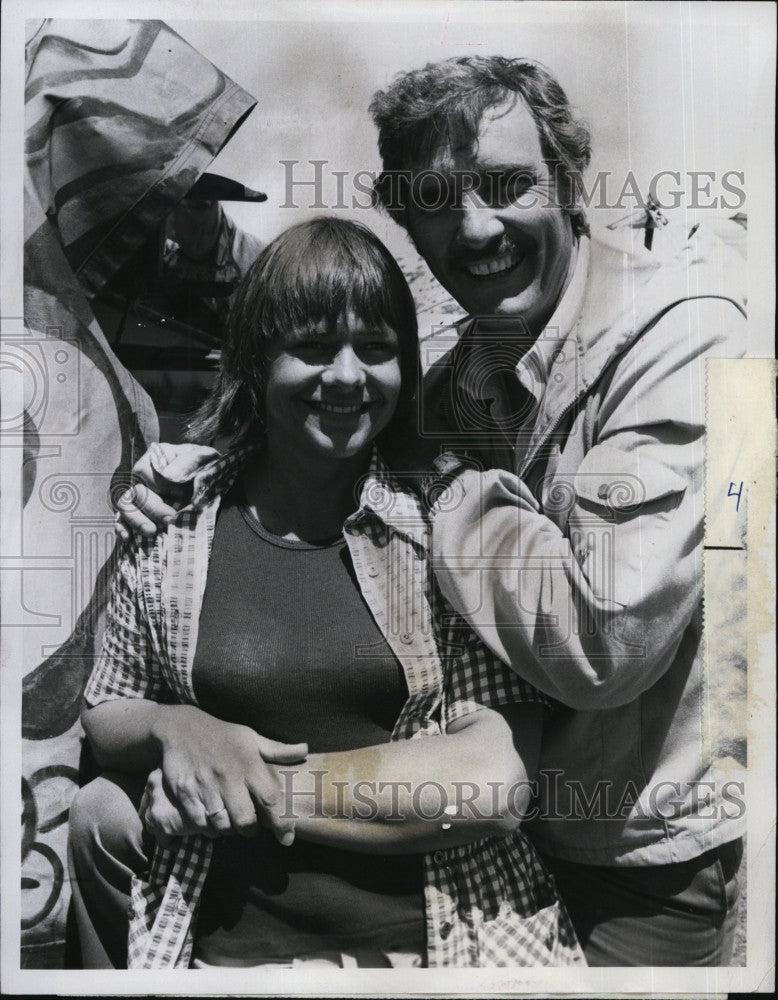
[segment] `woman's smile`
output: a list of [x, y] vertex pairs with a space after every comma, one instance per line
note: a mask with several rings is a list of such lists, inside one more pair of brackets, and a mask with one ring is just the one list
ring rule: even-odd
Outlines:
[[387, 425], [395, 410], [401, 386], [399, 341], [396, 332], [387, 326], [365, 322], [351, 312], [333, 321], [322, 320], [311, 329], [289, 331], [270, 352], [266, 391], [266, 418], [268, 441], [271, 447], [280, 447], [286, 455], [297, 453], [310, 459], [340, 460], [368, 452], [377, 436]]
[[367, 412], [368, 408], [374, 404], [375, 400], [369, 400], [353, 403], [318, 400], [314, 399], [307, 399], [303, 401], [314, 410], [318, 412], [333, 414], [341, 416], [353, 416], [362, 413]]

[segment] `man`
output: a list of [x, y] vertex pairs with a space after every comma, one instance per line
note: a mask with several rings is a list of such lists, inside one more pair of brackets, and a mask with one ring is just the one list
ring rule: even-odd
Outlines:
[[474, 57], [453, 59], [401, 76], [372, 102], [384, 169], [376, 184], [376, 198], [409, 234], [437, 278], [471, 315], [454, 350], [431, 370], [420, 428], [435, 447], [466, 451], [486, 472], [448, 465], [441, 482], [449, 488], [433, 509], [433, 546], [441, 589], [490, 646], [522, 676], [562, 703], [544, 735], [538, 817], [532, 832], [560, 886], [591, 965], [727, 965], [732, 952], [744, 818], [717, 764], [722, 754], [705, 729], [710, 714], [701, 647], [704, 420], [704, 360], [739, 353], [746, 323], [737, 291], [723, 291], [731, 273], [701, 240], [661, 254], [609, 249], [590, 240], [580, 197], [581, 174], [590, 159], [589, 136], [557, 83], [538, 65], [520, 60]]

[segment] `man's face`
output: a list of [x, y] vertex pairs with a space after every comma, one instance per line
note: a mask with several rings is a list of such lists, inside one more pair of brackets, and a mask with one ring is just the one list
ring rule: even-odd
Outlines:
[[434, 150], [430, 163], [415, 166], [408, 216], [408, 230], [417, 248], [439, 281], [471, 315], [521, 316], [532, 333], [538, 334], [551, 316], [571, 276], [575, 242], [569, 217], [558, 207], [554, 180], [543, 158], [537, 128], [524, 102], [520, 99], [485, 110], [475, 144], [454, 148], [447, 142]]

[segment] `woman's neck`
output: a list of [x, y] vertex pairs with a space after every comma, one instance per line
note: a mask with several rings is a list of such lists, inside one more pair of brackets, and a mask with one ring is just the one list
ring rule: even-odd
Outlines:
[[340, 534], [345, 520], [358, 507], [357, 484], [369, 468], [370, 452], [338, 461], [318, 462], [303, 457], [280, 453], [269, 444], [244, 474], [243, 485], [246, 502], [267, 531], [284, 538], [313, 542], [330, 539]]

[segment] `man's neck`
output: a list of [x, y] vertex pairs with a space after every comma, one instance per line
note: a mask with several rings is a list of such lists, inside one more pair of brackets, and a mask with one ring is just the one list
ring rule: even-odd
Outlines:
[[559, 293], [545, 316], [543, 316], [537, 324], [535, 329], [530, 330], [533, 342], [537, 340], [548, 326], [549, 322], [557, 312], [573, 280], [578, 262], [579, 250], [579, 240], [577, 237], [572, 243], [569, 262], [566, 274]]

